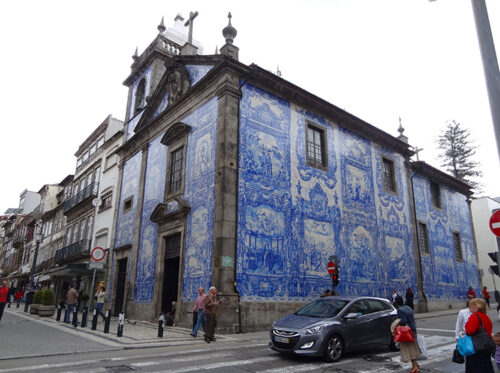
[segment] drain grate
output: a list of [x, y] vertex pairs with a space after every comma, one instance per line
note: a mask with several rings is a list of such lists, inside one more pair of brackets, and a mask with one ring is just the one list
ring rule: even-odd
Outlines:
[[134, 371], [135, 369], [129, 366], [125, 365], [119, 365], [117, 366], [109, 366], [105, 367], [106, 371], [110, 372], [111, 373], [118, 373]]

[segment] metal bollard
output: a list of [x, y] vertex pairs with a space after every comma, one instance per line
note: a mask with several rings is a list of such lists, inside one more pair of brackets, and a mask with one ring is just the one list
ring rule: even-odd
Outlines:
[[117, 336], [118, 337], [122, 337], [123, 335], [124, 317], [125, 314], [123, 313], [119, 313], [118, 323]]
[[72, 323], [74, 327], [77, 327], [78, 321], [77, 322], [78, 315], [78, 311], [77, 307], [74, 307], [73, 312], [73, 316]]
[[97, 313], [97, 309], [94, 308], [93, 315], [91, 330], [96, 330], [97, 326], [98, 317]]
[[84, 307], [82, 315], [81, 327], [83, 328], [87, 326], [88, 309], [88, 307]]
[[165, 314], [161, 313], [159, 319], [158, 333], [158, 337], [163, 337], [163, 333], [164, 329], [163, 327], [164, 319], [164, 315]]
[[56, 319], [56, 321], [60, 321], [61, 318], [62, 308], [60, 304], [58, 304], [57, 314]]
[[108, 309], [106, 312], [104, 328], [104, 333], [109, 333], [110, 325], [110, 312]]

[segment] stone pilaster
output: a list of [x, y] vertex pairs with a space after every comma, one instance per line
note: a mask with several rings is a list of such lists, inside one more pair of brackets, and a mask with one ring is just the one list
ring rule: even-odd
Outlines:
[[218, 92], [218, 112], [216, 158], [216, 171], [214, 211], [214, 236], [212, 284], [217, 287], [220, 297], [226, 299], [219, 308], [219, 330], [232, 331], [238, 321], [238, 297], [235, 291], [236, 243], [237, 221], [238, 173], [238, 147], [239, 125], [239, 107], [240, 93], [238, 87], [238, 76], [227, 74], [224, 84]]
[[409, 159], [405, 159], [405, 166], [407, 178], [408, 192], [408, 198], [410, 209], [410, 218], [412, 223], [411, 226], [413, 241], [414, 245], [415, 269], [417, 280], [418, 301], [417, 308], [418, 313], [428, 312], [428, 304], [423, 285], [423, 275], [421, 261], [421, 256], [417, 230], [418, 224], [415, 202], [413, 184], [413, 178], [411, 174], [411, 167]]
[[137, 201], [137, 206], [135, 220], [134, 235], [129, 259], [130, 261], [130, 278], [128, 282], [128, 285], [125, 290], [126, 296], [126, 309], [129, 313], [129, 303], [131, 306], [134, 302], [134, 295], [137, 264], [138, 252], [140, 237], [141, 223], [144, 195], [144, 191], [146, 176], [147, 163], [149, 143], [146, 143], [141, 149], [142, 153], [141, 164], [141, 169], [139, 179], [139, 187]]

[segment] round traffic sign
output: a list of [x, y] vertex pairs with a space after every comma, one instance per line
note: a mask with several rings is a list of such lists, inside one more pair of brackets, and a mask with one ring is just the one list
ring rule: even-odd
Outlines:
[[99, 262], [103, 260], [105, 256], [105, 250], [101, 247], [95, 247], [91, 252], [91, 257], [94, 261]]
[[335, 262], [334, 264], [331, 260], [328, 264], [327, 269], [329, 274], [332, 275], [334, 274], [335, 270]]
[[500, 210], [497, 210], [491, 217], [489, 223], [491, 231], [498, 237], [500, 237]]

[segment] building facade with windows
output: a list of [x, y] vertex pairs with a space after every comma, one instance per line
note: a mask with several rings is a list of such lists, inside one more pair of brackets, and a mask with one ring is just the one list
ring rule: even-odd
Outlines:
[[[238, 48], [232, 43], [236, 32], [230, 24], [223, 30], [227, 42], [216, 55], [199, 55], [190, 43], [178, 44], [169, 39], [168, 31], [160, 24], [158, 36], [140, 56], [135, 55], [131, 73], [124, 83], [129, 87], [126, 122], [126, 142], [118, 149], [121, 157], [119, 198], [113, 235], [111, 267], [108, 272], [109, 306], [115, 313], [125, 312], [128, 318], [156, 319], [161, 312], [170, 312], [172, 300], [177, 302], [176, 324], [190, 325], [186, 311], [191, 309], [199, 287], [216, 286], [224, 300], [220, 308], [219, 329], [229, 331], [242, 327], [245, 331], [266, 327], [275, 319], [332, 287], [326, 264], [336, 254], [340, 264], [340, 282], [337, 291], [341, 294], [387, 297], [394, 288], [403, 294], [409, 286], [414, 288], [420, 310], [463, 306], [463, 292], [471, 285], [476, 289], [480, 287], [468, 201], [470, 194], [469, 187], [425, 164], [411, 161], [412, 151], [404, 136], [394, 137], [328, 102], [253, 64], [249, 66], [238, 62]], [[422, 240], [418, 235], [417, 221], [421, 224]]]
[[[482, 282], [483, 286], [487, 286], [488, 291], [500, 290], [500, 284], [499, 277], [490, 271], [490, 266], [497, 265], [497, 263], [494, 263], [488, 254], [491, 253], [500, 253], [500, 238], [494, 235], [489, 226], [489, 221], [493, 213], [500, 210], [500, 197], [495, 198], [483, 197], [482, 198], [474, 199], [471, 204], [473, 222], [476, 235], [478, 256], [479, 258], [479, 267], [482, 274]], [[498, 257], [500, 260], [500, 254]]]

